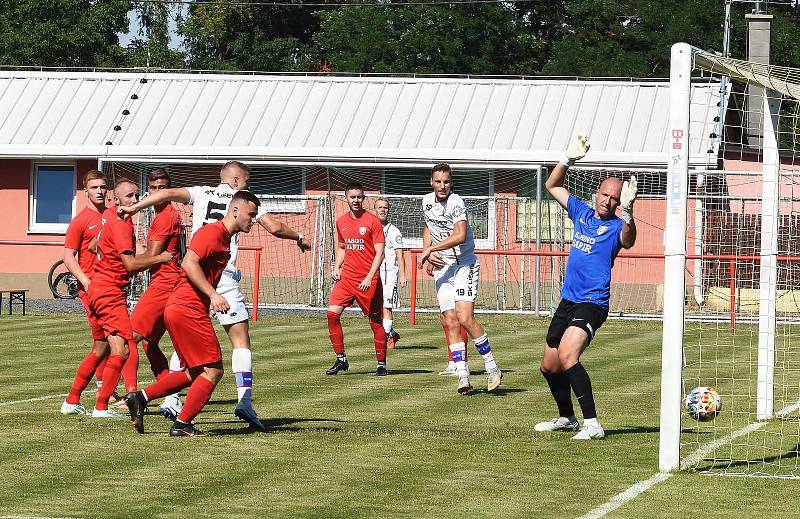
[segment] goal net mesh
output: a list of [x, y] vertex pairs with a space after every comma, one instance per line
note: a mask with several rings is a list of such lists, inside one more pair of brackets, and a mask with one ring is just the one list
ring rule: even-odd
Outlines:
[[689, 134], [690, 142], [712, 142], [719, 152], [709, 153], [706, 167], [690, 172], [687, 217], [686, 299], [684, 345], [683, 395], [696, 386], [714, 386], [721, 397], [721, 411], [714, 420], [699, 422], [682, 412], [681, 455], [684, 468], [710, 474], [800, 477], [800, 422], [797, 411], [800, 400], [800, 270], [797, 258], [800, 254], [800, 166], [797, 152], [800, 75], [798, 70], [724, 58], [693, 49], [693, 84], [708, 82], [722, 85], [717, 95], [699, 104], [693, 99], [689, 111], [718, 109], [717, 124]]

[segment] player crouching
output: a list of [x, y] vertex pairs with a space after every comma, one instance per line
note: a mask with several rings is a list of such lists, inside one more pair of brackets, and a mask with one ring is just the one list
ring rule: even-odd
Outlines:
[[226, 216], [218, 222], [204, 226], [194, 235], [183, 261], [180, 281], [167, 303], [164, 316], [166, 326], [176, 351], [188, 369], [169, 374], [142, 390], [126, 394], [125, 398], [136, 432], [144, 433], [143, 415], [148, 401], [174, 393], [189, 386], [185, 403], [169, 432], [170, 436], [193, 436], [201, 434], [191, 423], [209, 400], [214, 389], [223, 376], [223, 365], [220, 345], [210, 319], [209, 310], [220, 313], [226, 313], [230, 307], [226, 299], [215, 290], [230, 256], [231, 237], [239, 232], [249, 232], [256, 220], [259, 201], [257, 197], [248, 191], [237, 191], [233, 196]]

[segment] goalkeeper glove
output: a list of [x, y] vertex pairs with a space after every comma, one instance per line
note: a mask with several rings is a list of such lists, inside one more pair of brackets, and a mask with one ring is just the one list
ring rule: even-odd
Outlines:
[[626, 223], [630, 224], [631, 220], [632, 220], [633, 206], [637, 196], [638, 188], [636, 177], [632, 175], [629, 180], [624, 182], [622, 187], [620, 199], [620, 204], [622, 211], [622, 218]]
[[589, 150], [590, 146], [587, 137], [583, 135], [578, 135], [576, 139], [571, 142], [567, 148], [565, 158], [560, 161], [560, 163], [568, 167], [572, 166], [577, 161], [584, 157]]

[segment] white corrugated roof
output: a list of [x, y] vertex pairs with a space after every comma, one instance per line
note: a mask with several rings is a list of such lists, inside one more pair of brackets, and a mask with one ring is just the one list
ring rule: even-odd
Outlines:
[[[397, 162], [554, 162], [560, 159], [569, 140], [577, 133], [588, 133], [593, 146], [585, 164], [665, 165], [668, 145], [669, 83], [663, 82], [597, 81], [458, 78], [363, 77], [42, 72], [0, 71], [0, 156], [28, 156], [276, 159], [318, 162], [340, 161]], [[707, 137], [716, 127], [718, 84], [693, 85], [692, 135], [705, 137], [692, 140], [692, 164], [705, 164], [711, 145]]]

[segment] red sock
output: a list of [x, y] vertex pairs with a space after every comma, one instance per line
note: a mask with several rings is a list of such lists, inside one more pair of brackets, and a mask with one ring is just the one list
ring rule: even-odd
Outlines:
[[143, 389], [148, 401], [175, 393], [188, 386], [192, 383], [185, 371], [173, 372], [161, 377], [157, 381]]
[[69, 394], [65, 401], [70, 404], [78, 404], [80, 401], [80, 395], [89, 383], [99, 364], [104, 359], [91, 352], [82, 360], [78, 368], [72, 385]]
[[96, 367], [95, 372], [95, 378], [98, 383], [99, 381], [99, 386], [102, 386], [103, 378], [103, 374], [105, 370], [108, 356], [102, 358], [100, 362]]
[[142, 343], [143, 349], [148, 359], [152, 371], [157, 381], [158, 380], [169, 374], [169, 363], [161, 349], [158, 346], [158, 342], [150, 343], [144, 340]]
[[343, 355], [345, 350], [344, 343], [344, 337], [341, 325], [340, 314], [328, 311], [327, 316], [328, 326], [330, 339], [334, 352], [338, 355]]
[[387, 347], [386, 338], [386, 333], [381, 322], [377, 322], [370, 320], [370, 326], [373, 332], [376, 357], [378, 362], [385, 362], [386, 360]]
[[110, 355], [107, 359], [106, 368], [103, 374], [103, 384], [98, 393], [95, 408], [99, 410], [104, 410], [108, 408], [108, 402], [111, 395], [115, 390], [120, 378], [122, 369], [126, 359], [122, 356], [118, 355]]
[[216, 385], [204, 377], [198, 376], [192, 383], [187, 393], [186, 399], [182, 409], [177, 419], [184, 423], [189, 423], [195, 418], [210, 399], [212, 393]]
[[138, 347], [135, 341], [129, 339], [128, 343], [129, 347], [129, 356], [122, 368], [121, 375], [124, 382], [126, 392], [135, 391], [137, 387], [138, 383], [137, 377], [138, 373], [139, 361]]

